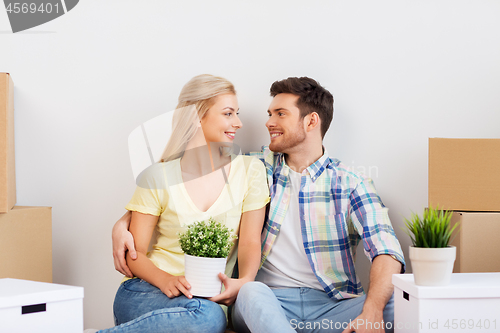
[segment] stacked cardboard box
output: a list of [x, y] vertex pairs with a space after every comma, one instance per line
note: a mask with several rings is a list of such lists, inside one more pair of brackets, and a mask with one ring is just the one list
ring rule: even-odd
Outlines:
[[453, 139], [431, 138], [429, 142], [429, 206], [434, 207], [438, 206], [443, 209], [453, 210], [452, 224], [460, 223], [459, 231], [451, 244], [457, 246], [457, 256], [454, 269], [454, 273], [477, 272], [500, 272], [500, 139]]
[[0, 213], [6, 213], [16, 204], [15, 164], [14, 139], [14, 90], [13, 82], [9, 74], [0, 73]]
[[0, 73], [0, 254], [0, 278], [11, 278], [31, 280], [46, 282], [52, 282], [52, 244], [51, 207], [24, 207], [16, 206], [16, 183], [14, 145], [14, 86], [11, 76], [7, 73]]

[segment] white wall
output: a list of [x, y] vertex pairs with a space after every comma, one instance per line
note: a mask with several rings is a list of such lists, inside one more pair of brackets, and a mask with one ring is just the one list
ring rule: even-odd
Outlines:
[[[112, 325], [112, 302], [121, 277], [113, 268], [110, 231], [130, 197], [134, 188], [127, 147], [127, 135], [139, 124], [173, 108], [181, 86], [195, 74], [210, 73], [228, 77], [237, 87], [244, 126], [236, 142], [248, 151], [268, 142], [265, 126], [269, 86], [273, 81], [290, 76], [311, 76], [331, 90], [335, 98], [335, 120], [324, 142], [329, 152], [351, 166], [365, 168], [371, 174], [386, 205], [390, 208], [392, 221], [406, 254], [410, 239], [399, 229], [410, 210], [421, 211], [427, 204], [427, 137], [466, 137], [489, 138], [500, 137], [500, 1], [400, 1], [181, 1], [110, 1], [85, 0], [61, 18], [22, 33], [11, 34], [6, 13], [0, 9], [0, 71], [11, 72], [15, 84], [16, 160], [18, 204], [53, 206], [53, 242], [54, 282], [85, 287], [85, 327], [105, 328]], [[360, 266], [365, 282], [368, 266], [365, 259]]]

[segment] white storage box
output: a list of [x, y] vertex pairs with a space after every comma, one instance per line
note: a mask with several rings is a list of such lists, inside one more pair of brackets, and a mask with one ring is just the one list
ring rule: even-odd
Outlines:
[[434, 333], [449, 332], [480, 332], [485, 333], [500, 332], [500, 273], [457, 273], [452, 275], [450, 285], [433, 287], [425, 286], [418, 286], [414, 284], [413, 274], [393, 275], [392, 281], [395, 287], [394, 297], [395, 301], [395, 316], [394, 324], [395, 332], [430, 332]]
[[17, 333], [31, 333], [35, 332], [40, 333], [50, 332], [73, 333], [82, 333], [83, 329], [83, 287], [78, 287], [14, 279], [7, 278], [5, 279], [0, 279], [0, 332]]

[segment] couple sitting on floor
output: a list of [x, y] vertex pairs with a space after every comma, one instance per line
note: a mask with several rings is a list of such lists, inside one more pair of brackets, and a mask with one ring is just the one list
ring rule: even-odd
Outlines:
[[[190, 80], [182, 89], [173, 120], [173, 132], [161, 159], [141, 174], [136, 190], [126, 208], [128, 212], [116, 223], [113, 232], [115, 268], [127, 276], [118, 289], [114, 304], [115, 327], [100, 332], [224, 332], [227, 326], [226, 306], [231, 306], [229, 327], [239, 332], [391, 332], [394, 319], [391, 276], [404, 270], [404, 257], [388, 216], [388, 210], [383, 204], [370, 179], [352, 171], [336, 159], [330, 157], [322, 142], [333, 117], [333, 96], [313, 79], [305, 77], [284, 79], [273, 83], [270, 90], [273, 99], [267, 111], [269, 118], [266, 124], [270, 135], [270, 144], [258, 152], [245, 156], [226, 153], [242, 123], [238, 116], [239, 107], [234, 86], [223, 78], [210, 75], [199, 75]], [[226, 271], [218, 274], [225, 288], [221, 294], [208, 299], [193, 297], [184, 275], [184, 261], [177, 234], [195, 221], [208, 220], [211, 216], [229, 227], [238, 238], [228, 257]], [[354, 268], [355, 254], [359, 241], [363, 242], [365, 253], [372, 262], [369, 293], [365, 295]], [[151, 252], [146, 252], [156, 226], [160, 233]], [[232, 278], [236, 261], [238, 278]]]

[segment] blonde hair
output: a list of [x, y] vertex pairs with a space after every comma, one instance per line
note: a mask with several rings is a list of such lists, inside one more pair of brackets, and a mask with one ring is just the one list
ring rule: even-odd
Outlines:
[[177, 108], [174, 113], [172, 127], [173, 131], [159, 162], [166, 162], [178, 158], [182, 156], [188, 143], [195, 135], [198, 128], [197, 123], [203, 118], [214, 103], [217, 96], [225, 94], [236, 94], [233, 84], [226, 79], [208, 74], [203, 74], [194, 77], [188, 82], [184, 86], [179, 96]]

